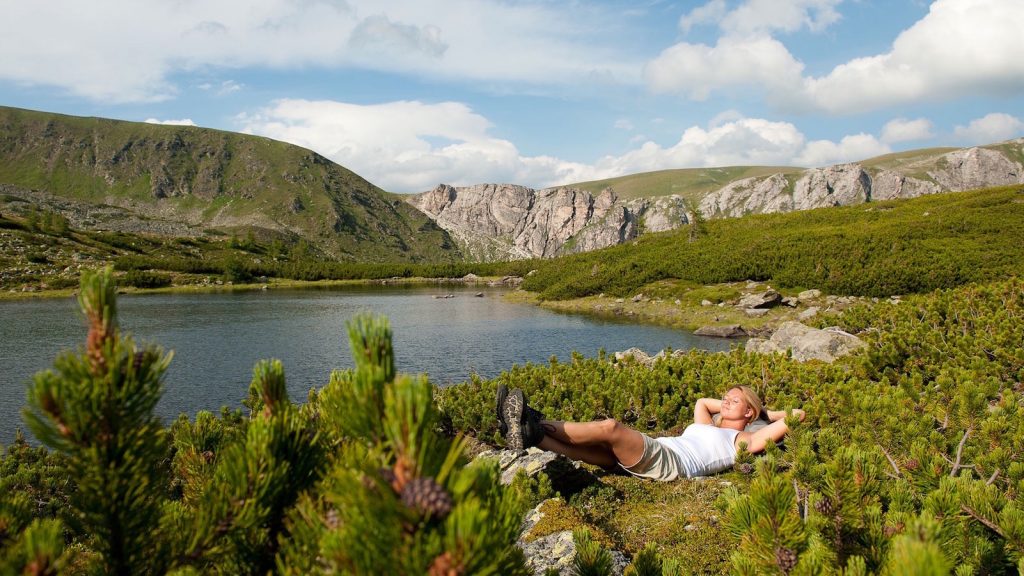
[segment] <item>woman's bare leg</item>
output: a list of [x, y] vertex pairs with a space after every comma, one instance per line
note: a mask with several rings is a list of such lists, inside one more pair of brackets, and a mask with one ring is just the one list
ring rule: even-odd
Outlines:
[[644, 450], [644, 436], [639, 432], [631, 429], [612, 419], [599, 421], [583, 422], [541, 421], [546, 436], [539, 444], [540, 448], [563, 454], [570, 458], [605, 467], [620, 463], [626, 466], [633, 466], [642, 458]]

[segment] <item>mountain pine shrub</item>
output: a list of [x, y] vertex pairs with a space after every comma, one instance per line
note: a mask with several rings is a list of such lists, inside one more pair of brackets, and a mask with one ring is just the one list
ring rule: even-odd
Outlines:
[[[218, 416], [202, 411], [192, 421], [183, 415], [167, 429], [153, 414], [171, 356], [152, 345], [139, 346], [118, 330], [113, 272], [109, 269], [83, 274], [79, 302], [90, 325], [84, 349], [60, 355], [53, 370], [39, 373], [30, 389], [25, 417], [34, 435], [52, 451], [16, 442], [0, 462], [1, 483], [12, 490], [0, 493], [0, 573], [221, 574], [526, 574], [524, 559], [515, 544], [524, 508], [518, 491], [502, 488], [496, 462], [467, 465], [464, 440], [443, 436], [431, 386], [425, 377], [397, 374], [394, 365], [390, 329], [384, 318], [359, 317], [350, 324], [349, 336], [356, 368], [332, 374], [329, 384], [298, 406], [287, 397], [283, 364], [273, 359], [256, 364], [247, 401], [248, 415], [226, 409]], [[55, 476], [74, 479], [73, 485], [53, 486]]]

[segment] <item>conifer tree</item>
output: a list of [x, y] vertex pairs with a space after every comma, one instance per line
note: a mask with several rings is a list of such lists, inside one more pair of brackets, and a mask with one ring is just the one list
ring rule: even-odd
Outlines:
[[96, 272], [83, 272], [78, 300], [89, 326], [85, 350], [60, 354], [53, 369], [38, 374], [28, 392], [28, 406], [24, 414], [28, 426], [43, 444], [66, 455], [70, 474], [78, 486], [71, 500], [75, 521], [92, 539], [108, 574], [162, 573], [168, 559], [160, 538], [158, 521], [166, 468], [160, 463], [166, 453], [166, 431], [152, 412], [162, 392], [162, 378], [171, 356], [155, 346], [137, 347], [131, 338], [121, 334], [118, 328], [113, 271], [110, 267]]

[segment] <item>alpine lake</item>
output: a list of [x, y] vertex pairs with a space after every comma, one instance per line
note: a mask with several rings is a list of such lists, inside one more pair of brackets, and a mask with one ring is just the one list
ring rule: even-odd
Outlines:
[[[434, 385], [444, 386], [469, 380], [473, 374], [490, 379], [516, 364], [547, 363], [553, 357], [566, 362], [574, 351], [593, 358], [602, 349], [610, 353], [636, 347], [652, 354], [666, 348], [726, 351], [734, 341], [697, 336], [680, 330], [549, 311], [533, 305], [506, 301], [501, 295], [508, 289], [446, 284], [412, 285], [195, 293], [121, 295], [117, 300], [120, 330], [133, 336], [137, 343], [153, 343], [174, 354], [164, 379], [165, 390], [156, 412], [168, 423], [182, 412], [192, 417], [200, 410], [219, 411], [221, 407], [240, 408], [251, 380], [253, 367], [259, 359], [280, 359], [284, 366], [288, 391], [293, 401], [304, 402], [310, 389], [325, 386], [332, 370], [352, 368], [346, 323], [360, 312], [388, 316], [391, 325], [397, 372], [426, 375]], [[82, 349], [87, 331], [75, 298], [0, 301], [0, 446], [12, 442], [19, 428], [27, 433], [22, 417], [27, 388], [35, 373], [52, 367], [54, 359], [62, 352]]]

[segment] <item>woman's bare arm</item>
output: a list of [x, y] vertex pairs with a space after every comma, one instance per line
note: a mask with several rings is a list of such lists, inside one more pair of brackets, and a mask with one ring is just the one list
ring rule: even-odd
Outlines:
[[713, 424], [712, 416], [717, 413], [721, 412], [721, 400], [709, 398], [702, 398], [697, 400], [694, 407], [694, 422], [698, 424]]
[[[769, 411], [768, 414], [772, 423], [752, 433], [744, 432], [740, 432], [736, 439], [736, 443], [743, 442], [747, 444], [746, 450], [751, 453], [758, 453], [764, 450], [769, 440], [778, 443], [788, 433], [789, 429], [784, 417], [788, 416], [788, 412], [784, 411]], [[806, 414], [803, 410], [795, 409], [791, 412], [801, 421], [805, 418]]]
[[[767, 410], [766, 413], [770, 422], [774, 422], [783, 419], [789, 415], [789, 412], [782, 410], [775, 411]], [[798, 409], [794, 409], [793, 412], [803, 421], [806, 413], [802, 410]]]

